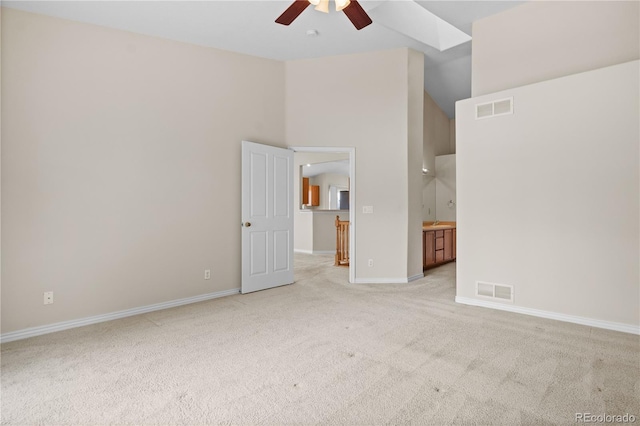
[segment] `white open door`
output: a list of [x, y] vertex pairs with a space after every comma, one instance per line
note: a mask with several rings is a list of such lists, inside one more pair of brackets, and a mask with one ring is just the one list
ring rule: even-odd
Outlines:
[[293, 283], [293, 151], [255, 143], [242, 141], [242, 275], [241, 292], [246, 293]]

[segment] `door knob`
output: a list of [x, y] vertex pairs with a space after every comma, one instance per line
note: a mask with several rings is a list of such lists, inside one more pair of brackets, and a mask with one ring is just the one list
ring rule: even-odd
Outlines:
[[250, 227], [251, 225], [251, 223], [249, 222], [245, 222], [244, 225], [246, 227]]

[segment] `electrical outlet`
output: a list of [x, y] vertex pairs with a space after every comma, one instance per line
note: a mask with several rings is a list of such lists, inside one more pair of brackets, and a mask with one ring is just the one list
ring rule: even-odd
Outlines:
[[363, 214], [372, 214], [373, 212], [373, 206], [363, 206]]
[[44, 305], [51, 304], [53, 304], [53, 293], [52, 291], [50, 292], [44, 292]]
[[368, 259], [368, 267], [373, 267], [373, 259]]
[[204, 278], [205, 280], [209, 280], [211, 277], [211, 271], [210, 269], [206, 269], [204, 272]]

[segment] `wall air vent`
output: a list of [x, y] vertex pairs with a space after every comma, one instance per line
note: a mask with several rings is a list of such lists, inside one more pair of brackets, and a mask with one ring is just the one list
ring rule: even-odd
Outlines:
[[476, 105], [476, 119], [481, 119], [499, 116], [509, 114], [513, 114], [513, 97], [510, 98], [502, 99], [486, 103]]
[[513, 286], [509, 285], [498, 284], [476, 281], [476, 296], [502, 301], [513, 302]]

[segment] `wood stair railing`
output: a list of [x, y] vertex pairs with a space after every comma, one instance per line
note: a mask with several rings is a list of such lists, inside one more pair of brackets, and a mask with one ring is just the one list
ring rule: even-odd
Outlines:
[[337, 236], [336, 241], [336, 245], [335, 266], [349, 266], [349, 221], [341, 221], [338, 215], [335, 220]]

